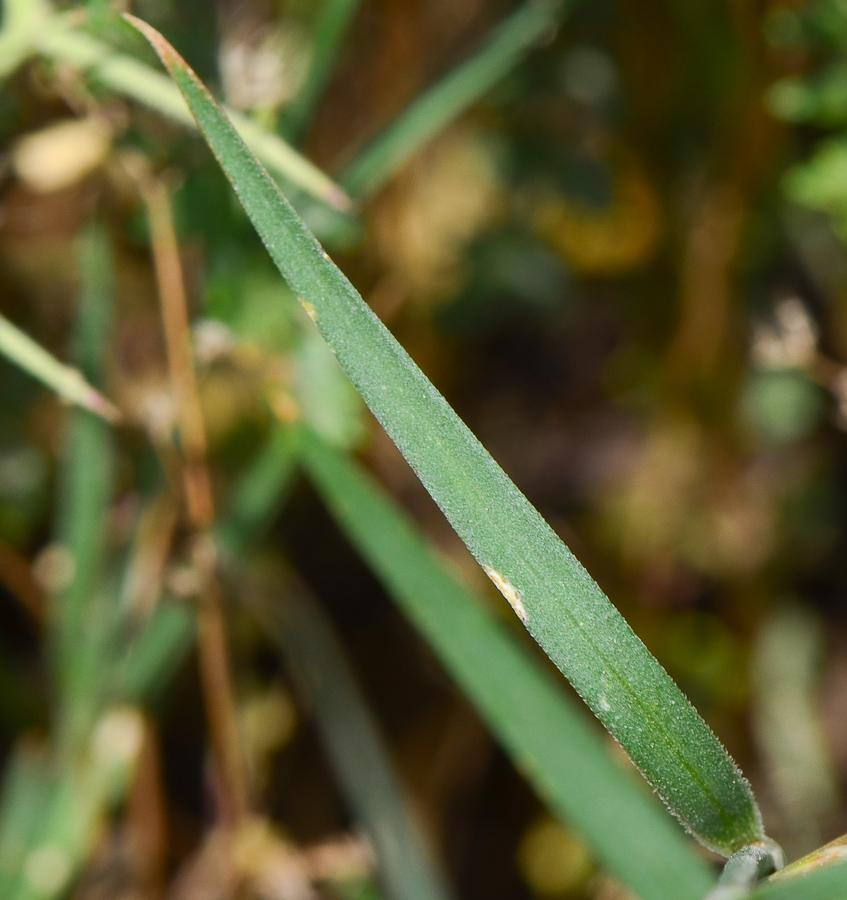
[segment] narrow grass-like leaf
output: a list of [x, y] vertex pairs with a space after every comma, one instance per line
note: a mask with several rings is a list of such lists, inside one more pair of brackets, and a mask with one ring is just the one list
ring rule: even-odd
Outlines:
[[305, 77], [296, 97], [286, 110], [284, 116], [284, 129], [289, 140], [296, 141], [301, 138], [313, 115], [338, 58], [340, 48], [361, 4], [361, 0], [324, 0], [313, 35], [310, 59]]
[[435, 862], [400, 786], [367, 705], [328, 620], [310, 591], [293, 572], [245, 573], [241, 592], [246, 602], [281, 651], [298, 690], [308, 704], [345, 800], [373, 845], [382, 886], [390, 900], [448, 900], [452, 896], [445, 879]]
[[[183, 124], [194, 126], [194, 121], [179, 91], [169, 79], [129, 55], [114, 52], [109, 46], [86, 34], [54, 21], [37, 35], [36, 44], [38, 51], [47, 57], [69, 63], [83, 70], [89, 71], [112, 89]], [[268, 167], [310, 195], [339, 210], [350, 211], [352, 203], [344, 191], [324, 173], [278, 136], [266, 131], [245, 116], [231, 110], [227, 113], [247, 143]]]
[[54, 900], [68, 895], [70, 886], [81, 871], [95, 844], [107, 805], [125, 792], [128, 778], [138, 750], [142, 729], [139, 712], [122, 709], [109, 711], [101, 717], [78, 757], [64, 765], [46, 754], [31, 758], [26, 746], [19, 750], [3, 793], [0, 824], [0, 886], [4, 900]]
[[298, 430], [289, 426], [276, 425], [267, 443], [248, 467], [233, 489], [232, 496], [224, 515], [215, 530], [217, 540], [228, 553], [237, 558], [268, 526], [286, 486], [290, 483], [296, 467]]
[[65, 400], [89, 410], [110, 421], [116, 421], [121, 417], [116, 408], [85, 380], [79, 371], [60, 362], [36, 342], [0, 314], [0, 353], [12, 362], [54, 391]]
[[47, 761], [46, 753], [25, 744], [17, 746], [6, 767], [2, 793], [0, 797], [0, 896], [7, 898], [13, 897], [21, 881], [26, 877], [25, 864], [28, 854], [37, 843], [42, 832], [44, 820], [48, 815], [55, 782]]
[[80, 295], [76, 329], [73, 335], [72, 354], [85, 377], [92, 381], [99, 381], [102, 377], [104, 354], [109, 338], [112, 316], [114, 281], [112, 250], [109, 236], [104, 226], [94, 221], [81, 233], [79, 249]]
[[791, 878], [768, 880], [753, 893], [753, 900], [843, 900], [847, 895], [847, 862], [836, 865], [811, 871], [807, 874]]
[[812, 873], [840, 866], [847, 866], [847, 833], [811, 852], [778, 871], [767, 882], [768, 888], [781, 884], [786, 883], [797, 887], [799, 892], [805, 883], [805, 879]]
[[[295, 472], [297, 459], [296, 446], [298, 430], [279, 425], [273, 431], [266, 445], [248, 467], [234, 488], [231, 500], [215, 527], [215, 539], [225, 555], [236, 558], [257, 539], [269, 524]], [[114, 680], [115, 692], [120, 702], [141, 703], [149, 700], [187, 653], [194, 636], [194, 617], [184, 604], [164, 598], [122, 656]]]
[[[67, 581], [55, 592], [50, 623], [52, 631], [51, 642], [59, 689], [60, 743], [66, 751], [73, 753], [96, 712], [97, 698], [89, 691], [92, 672], [97, 670], [88, 654], [97, 630], [104, 624], [101, 616], [92, 617], [102, 580], [109, 526], [114, 451], [112, 430], [104, 421], [83, 410], [70, 410], [68, 417], [57, 522], [56, 542], [61, 580]], [[96, 383], [102, 366], [102, 354], [107, 335], [112, 295], [111, 250], [106, 232], [94, 225], [84, 236], [80, 257], [81, 295], [74, 343], [76, 360], [87, 376]]]
[[699, 899], [711, 884], [710, 875], [689, 844], [652, 797], [611, 758], [602, 739], [543, 666], [508, 632], [490, 611], [444, 568], [408, 519], [362, 470], [312, 434], [303, 434], [303, 466], [341, 528], [439, 658], [442, 664], [548, 806], [581, 834], [604, 867], [641, 897], [656, 900]]
[[195, 633], [195, 617], [185, 603], [162, 599], [138, 635], [121, 656], [113, 681], [118, 700], [135, 704], [147, 702], [168, 679], [188, 652]]
[[355, 198], [364, 198], [374, 193], [410, 158], [508, 74], [542, 38], [552, 33], [562, 17], [571, 7], [572, 2], [534, 2], [530, 0], [497, 27], [483, 47], [471, 58], [449, 73], [415, 100], [404, 112], [368, 145], [346, 169], [340, 178], [342, 185]]
[[179, 87], [277, 267], [303, 303], [356, 388], [491, 579], [506, 596], [523, 623], [692, 834], [712, 849], [727, 856], [764, 836], [759, 813], [749, 786], [716, 737], [564, 544], [473, 435], [324, 252], [194, 74], [163, 37], [140, 20], [131, 19], [153, 44]]

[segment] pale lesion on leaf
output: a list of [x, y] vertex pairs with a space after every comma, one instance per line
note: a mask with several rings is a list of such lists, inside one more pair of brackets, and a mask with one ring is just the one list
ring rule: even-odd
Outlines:
[[485, 572], [508, 602], [521, 621], [526, 625], [528, 618], [526, 610], [520, 595], [516, 588], [495, 569], [490, 566], [483, 566]]

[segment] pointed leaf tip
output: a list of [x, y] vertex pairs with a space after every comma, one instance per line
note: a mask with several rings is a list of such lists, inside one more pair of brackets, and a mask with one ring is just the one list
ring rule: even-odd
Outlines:
[[177, 65], [181, 64], [187, 68], [187, 65], [172, 46], [157, 30], [141, 19], [129, 13], [122, 13], [124, 20], [142, 34], [149, 42], [169, 71], [172, 65]]
[[188, 63], [160, 32], [141, 19], [128, 13], [122, 13], [123, 18], [146, 38], [175, 82], [179, 85], [181, 76], [189, 78], [194, 84], [215, 107], [219, 106], [203, 83]]

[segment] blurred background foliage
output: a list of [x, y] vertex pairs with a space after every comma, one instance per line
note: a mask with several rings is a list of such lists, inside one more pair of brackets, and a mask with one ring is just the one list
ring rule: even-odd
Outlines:
[[[137, 0], [130, 10], [162, 31], [230, 107], [292, 142], [354, 196], [355, 206], [327, 203], [284, 180], [297, 207], [368, 301], [513, 478], [570, 545], [727, 745], [755, 786], [770, 834], [796, 856], [847, 830], [847, 211], [847, 5], [841, 0], [606, 0], [577, 4], [489, 86], [478, 72], [479, 100], [445, 119], [391, 178], [388, 164], [361, 165], [371, 141], [430, 85], [478, 52], [489, 32], [519, 8], [505, 0], [217, 0]], [[552, 819], [344, 539], [292, 462], [290, 425], [304, 421], [332, 446], [356, 453], [425, 530], [449, 563], [512, 627], [510, 614], [358, 399], [273, 269], [213, 160], [195, 135], [58, 45], [34, 55], [7, 51], [0, 105], [0, 312], [58, 358], [75, 366], [121, 410], [117, 429], [66, 405], [26, 374], [0, 359], [0, 749], [6, 774], [0, 818], [0, 881], [3, 897], [149, 898], [377, 896], [373, 855], [333, 774], [333, 738], [311, 710], [308, 658], [298, 670], [297, 647], [345, 655], [373, 718], [458, 897], [623, 898], [573, 834]], [[257, 558], [304, 597], [305, 637], [279, 645], [272, 624], [237, 603], [245, 560]], [[61, 6], [78, 32], [153, 66], [152, 54], [115, 17], [112, 2]], [[158, 309], [177, 261], [189, 307], [193, 356], [178, 325], [170, 347]], [[212, 587], [203, 535], [215, 520], [225, 565]], [[39, 4], [7, 3], [3, 36]], [[199, 401], [200, 437], [180, 418], [192, 396]], [[246, 805], [253, 813], [249, 830], [227, 831]]]

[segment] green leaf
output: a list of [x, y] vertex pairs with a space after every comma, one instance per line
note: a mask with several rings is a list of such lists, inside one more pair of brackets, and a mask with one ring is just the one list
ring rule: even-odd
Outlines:
[[54, 391], [67, 402], [78, 405], [111, 421], [116, 421], [121, 417], [116, 408], [85, 380], [79, 371], [60, 362], [31, 338], [0, 314], [0, 354]]
[[500, 81], [546, 36], [551, 35], [573, 3], [561, 2], [527, 2], [494, 30], [482, 48], [472, 57], [445, 76], [421, 95], [393, 122], [367, 146], [347, 168], [340, 178], [342, 184], [353, 197], [362, 198], [372, 195], [410, 158]]
[[[64, 752], [74, 754], [97, 713], [98, 692], [92, 689], [92, 681], [102, 677], [102, 660], [96, 655], [109, 625], [103, 614], [101, 594], [109, 531], [109, 510], [112, 500], [114, 460], [114, 436], [110, 426], [87, 411], [72, 409], [68, 413], [55, 541], [56, 558], [60, 581], [52, 599], [50, 643], [59, 690], [60, 744]], [[99, 381], [105, 343], [107, 339], [113, 293], [111, 248], [104, 230], [95, 224], [85, 233], [80, 254], [81, 296], [74, 344], [76, 361], [93, 382]]]
[[842, 864], [817, 869], [801, 876], [786, 878], [777, 877], [766, 882], [752, 895], [754, 900], [843, 900], [847, 895], [847, 862]]
[[311, 433], [303, 432], [302, 462], [314, 485], [347, 536], [439, 658], [444, 667], [551, 810], [580, 832], [602, 865], [637, 894], [653, 900], [699, 900], [712, 882], [710, 874], [683, 836], [643, 787], [612, 759], [600, 734], [589, 723], [544, 666], [502, 626], [494, 614], [441, 564], [409, 520], [359, 467]]
[[706, 846], [726, 856], [763, 837], [760, 816], [749, 786], [712, 732], [565, 545], [500, 468], [366, 304], [307, 229], [194, 74], [163, 37], [141, 21], [128, 17], [147, 36], [184, 94], [200, 126], [278, 268], [310, 314], [356, 388], [491, 579], [500, 588], [527, 628], [657, 790], [673, 813]]
[[785, 900], [814, 900], [847, 896], [847, 835], [842, 835], [778, 871], [755, 893], [754, 898], [785, 898]]
[[400, 786], [367, 705], [327, 617], [305, 584], [292, 572], [244, 572], [242, 597], [281, 650], [294, 682], [313, 713], [315, 723], [346, 802], [366, 832], [374, 848], [382, 886], [391, 900], [449, 900], [453, 896], [425, 841], [409, 803]]
[[13, 897], [20, 884], [26, 878], [25, 864], [28, 854], [38, 843], [49, 813], [55, 786], [55, 780], [43, 749], [23, 743], [17, 746], [6, 765], [0, 802], [0, 896]]
[[0, 803], [0, 889], [4, 900], [50, 900], [66, 896], [102, 834], [103, 817], [108, 805], [125, 792], [140, 745], [143, 726], [138, 711], [117, 708], [102, 715], [78, 757], [66, 765], [59, 764], [36, 745], [24, 743], [18, 748], [9, 768]]
[[0, 30], [0, 81], [16, 70], [32, 53], [33, 41], [46, 22], [50, 13], [50, 8], [46, 0], [2, 0], [2, 30]]
[[296, 467], [296, 442], [298, 431], [290, 426], [276, 424], [267, 443], [246, 469], [234, 488], [224, 514], [215, 528], [215, 538], [227, 555], [236, 558], [267, 529], [278, 507], [281, 497], [292, 480]]
[[119, 701], [135, 704], [149, 703], [158, 690], [165, 684], [188, 652], [195, 633], [195, 618], [184, 602], [162, 598], [156, 608], [134, 638], [124, 647], [112, 678]]

